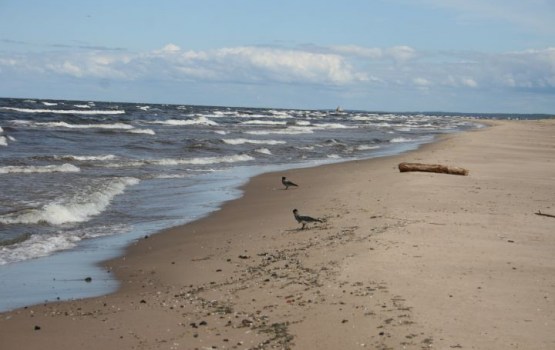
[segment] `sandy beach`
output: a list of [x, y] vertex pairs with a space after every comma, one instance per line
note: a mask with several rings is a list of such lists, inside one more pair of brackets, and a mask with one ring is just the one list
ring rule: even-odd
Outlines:
[[[491, 121], [491, 127], [446, 136], [415, 151], [396, 156], [349, 162], [257, 176], [244, 187], [244, 197], [224, 204], [220, 210], [201, 220], [138, 240], [123, 256], [105, 263], [106, 273], [115, 275], [122, 283], [119, 292], [102, 297], [32, 306], [0, 314], [1, 349], [354, 349], [555, 349], [555, 234], [555, 218], [540, 213], [555, 215], [555, 120], [534, 121]], [[469, 176], [416, 172], [400, 173], [396, 165], [403, 161], [441, 164], [469, 169]], [[324, 221], [310, 224], [304, 231], [294, 219], [292, 209]], [[285, 190], [279, 181], [285, 175], [300, 186]]]

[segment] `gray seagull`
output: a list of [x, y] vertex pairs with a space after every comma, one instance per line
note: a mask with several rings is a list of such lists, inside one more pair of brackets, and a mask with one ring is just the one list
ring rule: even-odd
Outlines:
[[313, 222], [318, 222], [322, 223], [323, 221], [319, 219], [308, 216], [302, 216], [298, 214], [298, 210], [294, 208], [293, 212], [294, 216], [298, 223], [302, 224], [302, 228], [300, 229], [304, 229], [306, 225], [307, 224]]
[[289, 180], [284, 176], [282, 178], [282, 183], [285, 187], [285, 191], [286, 190], [291, 186], [298, 187], [298, 185]]

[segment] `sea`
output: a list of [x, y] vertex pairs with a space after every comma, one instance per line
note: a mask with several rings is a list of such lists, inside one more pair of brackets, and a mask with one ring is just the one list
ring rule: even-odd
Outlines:
[[[446, 113], [393, 113], [361, 111], [284, 109], [133, 103], [0, 98], [0, 311], [40, 303], [102, 295], [117, 290], [118, 281], [100, 266], [100, 262], [121, 255], [126, 246], [142, 237], [201, 218], [218, 209], [224, 202], [242, 196], [239, 188], [253, 176], [266, 172], [391, 155], [414, 149], [424, 143], [432, 142], [437, 135], [482, 127], [481, 115]], [[280, 188], [280, 176], [276, 176], [276, 188]]]

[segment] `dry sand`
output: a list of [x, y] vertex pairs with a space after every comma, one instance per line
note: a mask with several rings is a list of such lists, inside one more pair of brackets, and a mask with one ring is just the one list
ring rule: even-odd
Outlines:
[[[106, 263], [107, 273], [115, 274], [123, 283], [118, 293], [98, 298], [40, 305], [0, 314], [0, 349], [9, 349], [383, 349], [555, 349], [555, 218], [536, 215], [537, 210], [555, 215], [555, 120], [494, 122], [491, 128], [448, 136], [417, 151], [392, 157], [344, 163], [257, 176], [246, 186], [243, 198], [225, 204], [221, 210], [202, 220], [143, 239], [131, 246], [125, 256]], [[402, 161], [446, 164], [470, 169], [469, 176], [423, 173], [399, 173], [396, 165]], [[292, 209], [326, 220], [302, 231], [293, 218]], [[280, 183], [282, 174], [301, 185], [284, 191]]]

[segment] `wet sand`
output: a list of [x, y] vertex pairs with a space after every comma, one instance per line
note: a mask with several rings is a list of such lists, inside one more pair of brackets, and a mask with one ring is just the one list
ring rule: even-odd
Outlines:
[[[555, 319], [555, 218], [535, 213], [555, 214], [555, 121], [496, 121], [488, 128], [445, 137], [414, 152], [389, 157], [266, 174], [253, 178], [244, 188], [244, 197], [224, 204], [220, 211], [193, 223], [144, 238], [132, 245], [124, 256], [105, 263], [106, 273], [115, 275], [123, 284], [118, 292], [102, 297], [34, 306], [0, 314], [1, 349], [352, 349], [356, 348], [385, 349], [555, 349]], [[442, 164], [469, 169], [469, 176], [411, 172], [401, 174], [396, 167], [402, 161]], [[302, 231], [291, 210], [322, 219]], [[284, 175], [301, 186], [284, 190], [279, 180]]]

